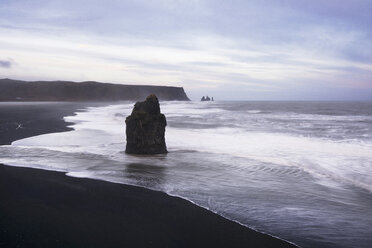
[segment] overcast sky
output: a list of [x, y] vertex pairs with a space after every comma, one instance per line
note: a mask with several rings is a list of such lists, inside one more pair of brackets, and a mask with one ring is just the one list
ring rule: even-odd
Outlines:
[[190, 97], [195, 100], [206, 94], [221, 100], [372, 100], [372, 0], [175, 0], [7, 0], [0, 0], [0, 78], [7, 78], [30, 80], [61, 80], [84, 81], [90, 80], [126, 84], [145, 84], [183, 86]]

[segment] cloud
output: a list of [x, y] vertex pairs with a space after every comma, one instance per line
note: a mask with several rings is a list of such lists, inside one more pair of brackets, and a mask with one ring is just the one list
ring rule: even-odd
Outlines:
[[309, 1], [303, 0], [230, 0], [140, 0], [134, 1], [102, 0], [2, 0], [0, 4], [0, 54], [6, 58], [16, 57], [21, 66], [9, 70], [9, 76], [38, 79], [91, 80], [120, 83], [181, 85], [197, 94], [198, 89], [213, 89], [216, 95], [225, 96], [224, 92], [231, 92], [227, 98], [232, 100], [236, 96], [233, 92], [257, 92], [256, 99], [260, 97], [260, 92], [271, 91], [265, 97], [281, 98], [286, 91], [304, 92], [308, 88], [344, 89], [345, 85], [351, 89], [363, 91], [372, 81], [372, 16], [368, 13], [372, 6], [372, 1], [320, 0]]
[[0, 61], [0, 67], [3, 68], [11, 68], [12, 64], [11, 61], [1, 60]]

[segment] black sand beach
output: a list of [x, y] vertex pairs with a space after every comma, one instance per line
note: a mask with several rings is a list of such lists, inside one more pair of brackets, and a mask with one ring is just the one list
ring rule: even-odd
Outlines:
[[[168, 196], [167, 194], [136, 187], [95, 180], [68, 177], [64, 173], [34, 169], [11, 167], [0, 164], [0, 247], [296, 247], [285, 242], [249, 229], [180, 198]], [[21, 133], [15, 133], [20, 129], [8, 129], [1, 132], [1, 143], [5, 144], [21, 137], [26, 137], [43, 133], [68, 130], [61, 117], [74, 112], [82, 104], [61, 105], [57, 107], [44, 105], [31, 107], [27, 105], [12, 105], [8, 108], [1, 105], [0, 117], [3, 129], [3, 120], [25, 123], [32, 120], [31, 128], [24, 128]]]
[[76, 110], [89, 106], [103, 105], [105, 103], [88, 103], [66, 102], [0, 102], [0, 145], [7, 145], [16, 140], [33, 136], [49, 133], [60, 132], [72, 130], [72, 128], [66, 127], [70, 124], [64, 121], [62, 117], [66, 116], [73, 115]]

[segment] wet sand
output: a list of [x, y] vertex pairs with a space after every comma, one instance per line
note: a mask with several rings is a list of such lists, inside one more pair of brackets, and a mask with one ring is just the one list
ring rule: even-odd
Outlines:
[[7, 145], [16, 140], [38, 135], [43, 134], [73, 130], [67, 126], [72, 123], [66, 123], [63, 119], [64, 116], [72, 116], [76, 110], [84, 108], [88, 106], [97, 106], [104, 105], [104, 103], [86, 103], [64, 102], [0, 102], [0, 145]]

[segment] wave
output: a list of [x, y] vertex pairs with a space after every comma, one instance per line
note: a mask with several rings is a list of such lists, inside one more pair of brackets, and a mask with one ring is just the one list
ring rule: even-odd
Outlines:
[[[245, 128], [228, 128], [224, 127], [208, 129], [175, 128], [170, 125], [165, 133], [169, 151], [188, 150], [217, 154], [226, 154], [226, 160], [230, 157], [241, 157], [266, 163], [284, 166], [293, 166], [312, 174], [317, 177], [325, 177], [333, 180], [352, 184], [372, 191], [372, 169], [368, 165], [372, 160], [372, 142], [348, 140], [342, 141], [335, 141], [324, 138], [306, 137], [295, 134], [290, 134], [250, 131]], [[60, 133], [37, 136], [14, 142], [14, 146], [41, 148], [60, 152], [94, 154], [107, 156], [111, 159], [124, 162], [126, 158], [122, 155], [125, 145], [125, 116], [130, 114], [132, 104], [125, 104], [94, 108], [89, 108], [87, 112], [82, 112], [70, 117], [65, 117], [66, 121], [73, 122], [75, 131], [66, 133]], [[203, 113], [212, 113], [223, 112], [223, 110], [214, 108], [203, 109], [197, 104], [180, 103], [176, 104], [166, 103], [163, 112], [167, 112], [168, 118], [173, 119], [172, 114]]]

